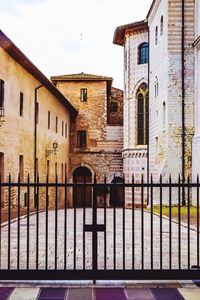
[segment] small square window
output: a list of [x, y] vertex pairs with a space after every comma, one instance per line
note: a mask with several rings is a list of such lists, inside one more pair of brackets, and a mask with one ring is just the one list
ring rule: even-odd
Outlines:
[[118, 110], [118, 103], [116, 102], [111, 102], [110, 107], [110, 112], [117, 112]]
[[85, 148], [86, 146], [86, 131], [77, 131], [77, 147], [80, 148]]
[[83, 102], [87, 102], [87, 89], [83, 88], [80, 90], [80, 101]]

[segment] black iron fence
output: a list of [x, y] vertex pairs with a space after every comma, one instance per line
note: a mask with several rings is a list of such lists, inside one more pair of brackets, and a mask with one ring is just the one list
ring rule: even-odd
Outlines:
[[[168, 182], [163, 182], [162, 177], [155, 183], [152, 176], [149, 183], [145, 182], [143, 178], [139, 182], [133, 178], [131, 183], [126, 183], [123, 178], [121, 182], [106, 183], [106, 177], [103, 183], [97, 183], [95, 177], [92, 183], [87, 183], [86, 177], [82, 182], [58, 182], [57, 177], [54, 182], [49, 182], [48, 177], [44, 183], [37, 178], [37, 182], [31, 182], [29, 176], [26, 182], [13, 182], [10, 175], [6, 182], [0, 181], [0, 278], [6, 279], [102, 279], [200, 279], [199, 259], [199, 178], [195, 183], [191, 183], [189, 179], [183, 183], [180, 178], [175, 182], [169, 177]], [[186, 204], [184, 208], [182, 207], [183, 197]]]

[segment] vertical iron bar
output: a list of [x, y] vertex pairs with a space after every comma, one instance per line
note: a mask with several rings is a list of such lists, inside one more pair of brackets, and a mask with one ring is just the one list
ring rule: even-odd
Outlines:
[[20, 174], [18, 174], [18, 212], [17, 227], [17, 268], [19, 271], [20, 267]]
[[29, 235], [30, 226], [29, 228], [30, 222], [30, 177], [28, 173], [28, 177], [27, 184], [28, 182], [27, 189], [27, 270], [29, 270], [29, 250], [30, 234]]
[[93, 252], [93, 264], [94, 280], [96, 280], [95, 275], [97, 271], [97, 256], [98, 252], [97, 243], [97, 201], [96, 196], [97, 198], [96, 191], [97, 186], [96, 183], [96, 173], [94, 176], [93, 193]]
[[163, 211], [162, 204], [163, 206], [162, 191], [162, 175], [160, 175], [160, 270], [162, 270], [162, 260], [163, 262], [162, 255], [162, 215]]
[[[46, 213], [45, 211], [46, 216], [45, 233], [45, 268], [47, 271], [48, 267], [48, 212], [49, 198], [49, 194], [48, 190], [49, 186], [48, 187], [49, 180], [48, 175], [47, 173], [46, 180]], [[38, 208], [38, 205], [37, 206]]]
[[35, 184], [34, 193], [34, 199], [36, 199], [35, 204], [36, 202], [36, 270], [38, 270], [39, 262], [39, 206], [38, 189], [38, 180], [39, 180], [38, 176], [36, 176], [36, 180], [34, 184]]
[[172, 265], [172, 182], [171, 175], [170, 173], [169, 180], [169, 268], [171, 271]]
[[57, 231], [58, 221], [58, 177], [56, 172], [56, 177], [55, 192], [55, 270], [57, 270], [57, 244], [58, 240], [57, 237], [58, 229]]
[[199, 175], [197, 175], [197, 266], [199, 271], [199, 254], [200, 250], [199, 239]]
[[[84, 199], [83, 203], [84, 201], [83, 212], [83, 229], [86, 222], [86, 176], [84, 176], [84, 190], [83, 201]], [[85, 230], [83, 230], [83, 270], [85, 270]]]
[[10, 253], [11, 239], [10, 241], [11, 235], [11, 176], [9, 173], [8, 186], [8, 270], [10, 270]]
[[114, 213], [113, 218], [113, 253], [114, 267], [114, 271], [116, 268], [116, 197], [115, 199], [116, 195], [116, 179], [114, 174], [114, 194], [113, 198], [114, 200], [113, 215]]
[[125, 259], [126, 255], [125, 248], [125, 178], [123, 173], [123, 185], [122, 183], [123, 191], [122, 189], [123, 195], [123, 270], [125, 270]]
[[188, 194], [187, 197], [188, 213], [188, 271], [190, 268], [190, 179], [188, 174], [187, 183], [188, 184], [187, 193]]
[[[178, 185], [178, 257], [179, 271], [181, 268], [181, 179], [179, 174]], [[184, 186], [182, 190], [182, 191], [184, 190]]]
[[134, 175], [132, 177], [132, 268], [134, 271], [135, 267], [135, 185], [134, 187], [135, 182]]
[[65, 177], [64, 194], [64, 270], [66, 270], [67, 266], [67, 178], [65, 173]]
[[150, 189], [151, 205], [151, 270], [153, 270], [153, 259], [154, 247], [152, 246], [154, 245], [153, 241], [154, 243], [153, 238], [153, 177], [151, 173]]
[[75, 190], [74, 205], [74, 259], [73, 257], [74, 261], [74, 270], [76, 270], [76, 199], [77, 201], [76, 197], [77, 193], [76, 178], [75, 176]]
[[106, 234], [107, 228], [107, 224], [106, 209], [106, 174], [104, 177], [104, 224], [105, 228], [104, 235], [104, 268], [106, 271], [107, 267], [107, 232]]
[[142, 202], [141, 213], [141, 261], [142, 271], [144, 268], [144, 178], [142, 173], [141, 182], [141, 198]]

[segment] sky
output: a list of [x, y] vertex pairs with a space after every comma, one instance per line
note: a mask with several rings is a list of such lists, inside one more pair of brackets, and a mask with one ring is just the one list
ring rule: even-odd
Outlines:
[[1, 7], [0, 12], [0, 28], [21, 50], [48, 78], [55, 75], [73, 74], [82, 72], [86, 73], [113, 77], [114, 81], [113, 86], [123, 89], [123, 47], [113, 44], [113, 37], [116, 27], [126, 24], [145, 19], [152, 1], [153, 0], [70, 0], [0, 0]]

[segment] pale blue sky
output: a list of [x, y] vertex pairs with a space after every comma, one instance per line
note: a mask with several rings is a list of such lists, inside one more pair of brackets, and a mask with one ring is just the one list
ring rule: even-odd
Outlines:
[[145, 18], [152, 0], [80, 0], [9, 0], [0, 0], [1, 5], [0, 18], [0, 28], [28, 57], [47, 77], [64, 74], [82, 72], [110, 76], [114, 77], [114, 86], [123, 88], [123, 48], [112, 43], [114, 31], [117, 26], [137, 21]]

